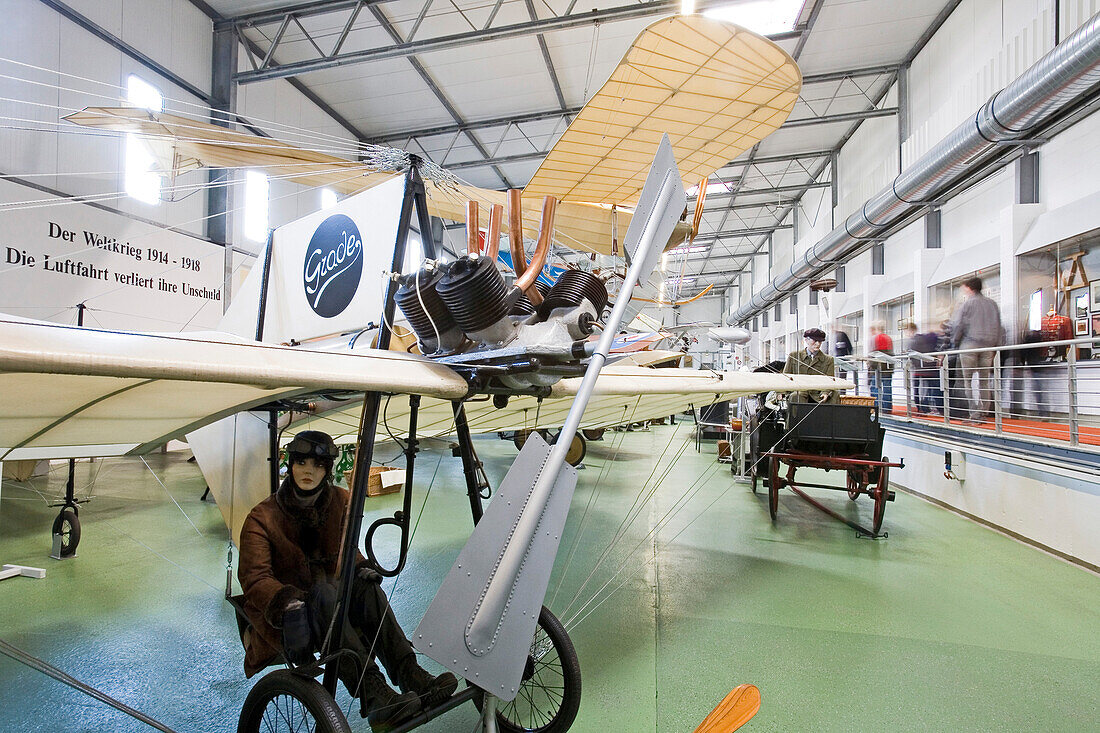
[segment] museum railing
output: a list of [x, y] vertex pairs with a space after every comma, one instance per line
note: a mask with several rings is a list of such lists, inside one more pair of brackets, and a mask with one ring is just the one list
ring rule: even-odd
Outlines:
[[[859, 363], [856, 393], [875, 396], [881, 412], [899, 420], [977, 430], [1046, 443], [1075, 446], [1100, 453], [1100, 336], [1061, 341], [1032, 343], [986, 349], [970, 349], [922, 353], [909, 351], [892, 357], [874, 355]], [[839, 377], [845, 369], [843, 364], [837, 366]]]

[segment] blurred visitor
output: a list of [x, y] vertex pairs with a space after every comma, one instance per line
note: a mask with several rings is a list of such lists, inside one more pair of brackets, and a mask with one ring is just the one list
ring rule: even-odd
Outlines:
[[[957, 307], [952, 322], [952, 336], [955, 348], [966, 350], [996, 347], [1003, 344], [1003, 333], [998, 305], [993, 300], [981, 294], [982, 280], [976, 276], [962, 281], [961, 290], [964, 298]], [[994, 394], [991, 386], [995, 351], [967, 351], [959, 355], [962, 372], [963, 389], [969, 400], [972, 420], [981, 421], [991, 417], [994, 409]], [[977, 383], [977, 390], [972, 392], [975, 379]]]

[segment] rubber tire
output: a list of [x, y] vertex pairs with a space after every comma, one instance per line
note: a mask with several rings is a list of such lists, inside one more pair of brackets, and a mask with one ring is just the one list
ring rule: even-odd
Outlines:
[[[874, 493], [874, 504], [872, 530], [873, 535], [878, 536], [882, 523], [889, 492], [888, 486], [889, 466], [882, 466], [880, 472], [879, 480]], [[882, 461], [887, 461], [890, 459], [883, 457]]]
[[52, 528], [52, 535], [62, 535], [62, 541], [59, 556], [65, 558], [74, 556], [79, 542], [81, 533], [78, 515], [75, 509], [71, 506], [64, 506], [54, 522]]
[[[296, 674], [286, 669], [280, 669], [269, 673], [259, 680], [246, 697], [240, 716], [237, 733], [276, 733], [306, 730], [316, 733], [351, 733], [351, 728], [339, 707], [323, 686], [314, 679]], [[300, 713], [302, 706], [315, 721], [315, 728], [289, 726], [286, 719], [265, 720], [265, 711], [285, 712], [292, 716]], [[288, 709], [280, 709], [277, 700], [284, 697], [291, 698], [300, 705], [295, 706], [287, 700]]]
[[[497, 722], [500, 733], [563, 733], [571, 727], [578, 713], [581, 697], [581, 676], [579, 662], [575, 649], [564, 627], [551, 611], [544, 606], [540, 612], [534, 645], [539, 638], [540, 631], [549, 639], [560, 663], [562, 682], [561, 702], [553, 716], [547, 723], [532, 728], [523, 721], [517, 720], [517, 703], [526, 706], [527, 695], [524, 688], [536, 694], [538, 690], [538, 670], [531, 678], [525, 673], [520, 691], [512, 702], [498, 703]], [[483, 702], [482, 694], [474, 696], [474, 704], [481, 710]]]
[[776, 519], [778, 507], [779, 491], [782, 486], [783, 482], [779, 475], [780, 460], [773, 455], [770, 459], [769, 484], [769, 510], [772, 521]]
[[593, 441], [598, 441], [602, 439], [606, 431], [605, 427], [598, 429], [587, 429], [580, 431], [586, 440]]
[[524, 444], [532, 431], [528, 430], [516, 430], [513, 435], [513, 443], [518, 450], [521, 450]]

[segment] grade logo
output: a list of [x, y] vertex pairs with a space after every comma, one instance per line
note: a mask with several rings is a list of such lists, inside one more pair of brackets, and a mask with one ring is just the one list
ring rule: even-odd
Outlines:
[[346, 215], [338, 214], [326, 218], [315, 231], [306, 252], [303, 273], [303, 284], [306, 298], [313, 310], [322, 317], [331, 318], [343, 312], [353, 299], [361, 278], [363, 263], [363, 248], [360, 234], [354, 222]]

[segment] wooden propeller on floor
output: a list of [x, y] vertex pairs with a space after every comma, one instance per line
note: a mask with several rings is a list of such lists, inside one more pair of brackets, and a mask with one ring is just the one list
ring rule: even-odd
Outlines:
[[737, 730], [752, 718], [760, 708], [761, 698], [759, 689], [751, 684], [742, 684], [732, 690], [695, 729], [694, 733], [730, 733]]

